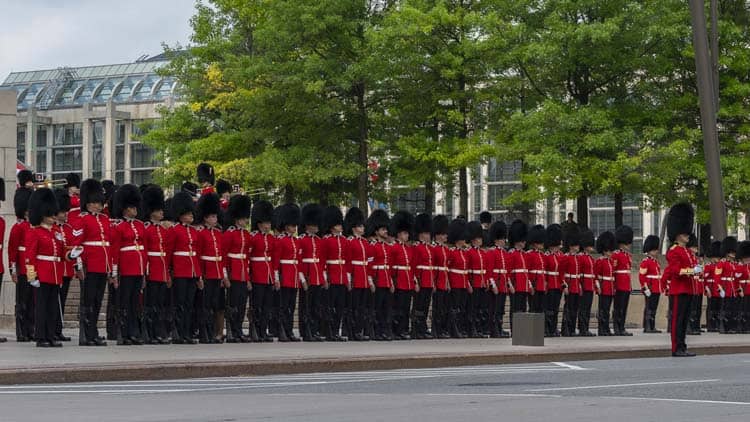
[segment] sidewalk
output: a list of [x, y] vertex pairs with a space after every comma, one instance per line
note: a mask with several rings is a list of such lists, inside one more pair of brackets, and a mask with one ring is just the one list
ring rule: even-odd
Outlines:
[[[633, 337], [547, 338], [544, 347], [511, 346], [511, 339], [420, 340], [384, 342], [309, 343], [280, 343], [204, 345], [116, 346], [112, 341], [108, 347], [78, 347], [76, 338], [61, 349], [39, 349], [32, 343], [16, 343], [10, 333], [5, 332], [9, 342], [0, 345], [0, 384], [17, 384], [162, 379], [263, 375], [336, 371], [351, 371], [498, 364], [650, 357], [664, 357], [670, 355], [668, 334], [643, 334], [635, 332]], [[688, 336], [689, 350], [701, 354], [750, 353], [750, 335], [704, 334], [700, 336]]]

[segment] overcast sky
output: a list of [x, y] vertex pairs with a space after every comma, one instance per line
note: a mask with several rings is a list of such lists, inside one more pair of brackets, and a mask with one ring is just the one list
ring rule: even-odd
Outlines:
[[31, 70], [52, 69], [62, 66], [81, 66], [132, 62], [143, 54], [154, 55], [162, 52], [162, 41], [173, 47], [177, 42], [183, 45], [188, 43], [191, 31], [189, 21], [194, 11], [195, 0], [0, 0], [0, 82], [4, 81], [10, 72]]

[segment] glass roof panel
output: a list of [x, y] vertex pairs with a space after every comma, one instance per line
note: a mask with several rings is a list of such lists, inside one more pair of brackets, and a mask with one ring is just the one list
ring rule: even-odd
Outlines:
[[98, 93], [93, 99], [93, 102], [106, 102], [111, 96], [113, 89], [120, 80], [114, 79], [107, 79], [102, 85]]
[[170, 77], [166, 77], [157, 91], [154, 95], [153, 99], [162, 99], [171, 95], [171, 91], [174, 84], [174, 78]]
[[114, 98], [115, 101], [127, 101], [129, 98], [135, 85], [141, 78], [136, 76], [132, 76], [124, 79], [122, 85], [119, 90], [116, 94]]
[[81, 81], [73, 81], [68, 83], [67, 83], [55, 104], [58, 105], [68, 105], [73, 103], [74, 95], [76, 91], [85, 82]]
[[94, 90], [102, 81], [102, 79], [91, 79], [84, 82], [84, 86], [80, 94], [75, 98], [74, 103], [77, 104], [82, 104], [90, 101]]
[[21, 108], [28, 108], [28, 106], [32, 104], [36, 97], [46, 84], [45, 82], [35, 83], [30, 85], [28, 90], [24, 97], [19, 101], [18, 106]]
[[138, 87], [133, 96], [134, 100], [139, 101], [146, 100], [150, 98], [151, 92], [154, 86], [161, 78], [156, 75], [149, 75], [144, 79], [142, 84]]

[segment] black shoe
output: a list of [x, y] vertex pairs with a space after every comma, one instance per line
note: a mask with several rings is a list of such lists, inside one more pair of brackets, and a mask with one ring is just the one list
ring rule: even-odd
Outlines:
[[97, 337], [94, 341], [94, 344], [97, 346], [107, 346], [107, 342], [101, 337]]
[[287, 337], [290, 342], [299, 342], [303, 340], [299, 337], [297, 337], [292, 335]]
[[182, 338], [178, 337], [172, 339], [171, 343], [174, 344], [184, 344], [184, 340]]
[[680, 350], [676, 352], [671, 353], [673, 357], [692, 357], [696, 356], [696, 354], [685, 350]]
[[240, 343], [241, 341], [241, 339], [237, 337], [227, 337], [225, 341], [227, 343]]
[[59, 348], [63, 347], [63, 344], [60, 342], [56, 340], [52, 340], [50, 343], [51, 347], [55, 348]]
[[17, 337], [17, 342], [30, 342], [31, 340], [30, 338], [22, 335]]
[[199, 342], [195, 339], [191, 337], [189, 338], [184, 338], [183, 340], [183, 344], [194, 345], [198, 343]]
[[584, 337], [594, 337], [597, 335], [592, 332], [587, 330], [588, 331], [582, 332], [584, 333], [579, 333], [579, 336]]
[[63, 335], [61, 334], [55, 336], [54, 340], [65, 342], [67, 342], [71, 341], [71, 338]]
[[48, 341], [37, 341], [36, 343], [36, 347], [48, 348], [53, 347], [51, 343]]
[[133, 344], [131, 340], [128, 338], [123, 338], [117, 341], [117, 345], [120, 345], [129, 346]]
[[145, 343], [148, 345], [156, 345], [160, 344], [160, 340], [155, 338], [151, 338]]
[[5, 337], [0, 337], [0, 343], [4, 343], [7, 342], [7, 338]]

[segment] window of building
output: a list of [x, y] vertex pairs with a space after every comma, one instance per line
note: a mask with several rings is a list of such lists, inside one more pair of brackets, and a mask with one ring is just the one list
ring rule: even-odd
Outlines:
[[154, 168], [160, 165], [157, 159], [155, 150], [146, 145], [139, 143], [131, 143], [130, 150], [130, 159], [131, 157], [130, 165], [132, 169], [145, 168]]
[[41, 173], [47, 173], [47, 149], [43, 150], [36, 150], [36, 172]]
[[421, 188], [409, 191], [399, 195], [394, 202], [392, 207], [394, 211], [407, 211], [413, 214], [422, 213], [426, 209], [425, 194], [425, 190]]
[[[608, 231], [614, 232], [615, 228], [614, 208], [608, 208], [606, 209], [594, 209], [590, 210], [590, 225], [593, 232], [597, 236], [603, 232]], [[630, 226], [633, 230], [634, 234], [634, 239], [643, 239], [643, 212], [639, 209], [630, 209], [623, 209], [623, 224]]]
[[54, 148], [52, 151], [52, 164], [54, 173], [62, 172], [81, 171], [82, 169], [82, 148]]
[[488, 164], [488, 169], [487, 182], [512, 182], [520, 180], [520, 175], [522, 168], [522, 161], [509, 161], [498, 163], [497, 159], [491, 159]]
[[38, 125], [37, 129], [36, 138], [36, 147], [39, 148], [46, 148], [47, 146], [47, 126], [45, 125]]
[[135, 170], [131, 172], [131, 183], [139, 186], [145, 184], [153, 182], [153, 170]]
[[163, 80], [161, 84], [157, 90], [154, 94], [154, 99], [162, 99], [171, 96], [172, 89], [175, 83], [174, 78], [168, 77]]
[[45, 174], [48, 170], [47, 165], [48, 131], [46, 125], [38, 125], [37, 129], [35, 145], [36, 166], [36, 172]]
[[93, 178], [97, 179], [101, 179], [103, 172], [103, 149], [105, 122], [100, 120], [92, 122], [92, 152], [91, 173]]
[[53, 146], [63, 146], [82, 145], [83, 139], [82, 133], [83, 129], [82, 123], [75, 123], [71, 124], [59, 124], [53, 126]]
[[80, 92], [75, 98], [74, 103], [77, 104], [82, 104], [88, 102], [90, 102], [95, 89], [104, 79], [92, 79], [86, 81], [83, 85], [83, 87]]
[[474, 214], [479, 214], [482, 210], [482, 187], [483, 189], [482, 180], [482, 166], [478, 165], [472, 172], [473, 184], [473, 210]]
[[20, 162], [25, 163], [26, 159], [26, 125], [24, 124], [22, 125], [17, 125], [17, 158]]
[[116, 185], [120, 186], [124, 184], [125, 182], [125, 177], [124, 179], [125, 173], [124, 171], [116, 171], [115, 174], [115, 179], [114, 181]]
[[95, 97], [93, 98], [93, 102], [103, 103], [107, 101], [111, 96], [114, 88], [118, 81], [113, 79], [109, 79], [102, 83], [101, 85], [95, 93]]
[[138, 101], [145, 100], [150, 98], [152, 89], [153, 89], [155, 84], [159, 81], [160, 77], [155, 75], [145, 77], [142, 84], [137, 87], [133, 95], [133, 99]]

